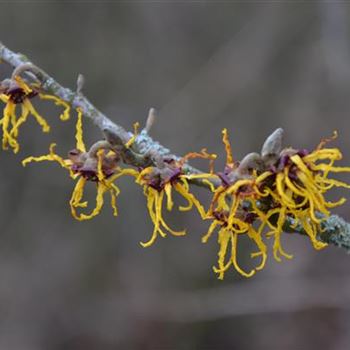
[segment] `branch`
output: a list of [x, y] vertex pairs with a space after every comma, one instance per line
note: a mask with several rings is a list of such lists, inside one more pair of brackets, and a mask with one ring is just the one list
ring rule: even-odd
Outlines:
[[[75, 109], [79, 108], [82, 112], [84, 117], [91, 119], [96, 126], [100, 129], [106, 139], [118, 152], [125, 163], [138, 167], [145, 167], [154, 164], [153, 156], [174, 158], [178, 159], [181, 157], [171, 154], [170, 150], [153, 140], [149, 133], [149, 129], [152, 122], [148, 121], [147, 125], [137, 137], [135, 141], [129, 149], [125, 145], [133, 135], [132, 133], [127, 131], [121, 126], [112, 121], [95, 107], [81, 92], [81, 74], [78, 78], [78, 88], [76, 92], [62, 86], [53, 78], [40, 68], [36, 66], [23, 54], [13, 52], [0, 42], [0, 60], [7, 63], [12, 66], [15, 70], [13, 75], [18, 75], [25, 72], [30, 78], [37, 78], [41, 85], [41, 90], [47, 93], [58, 97], [62, 100], [68, 103]], [[184, 169], [186, 173], [195, 174], [199, 174], [203, 172], [185, 163]], [[194, 179], [190, 182], [208, 189], [208, 184], [198, 179]]]
[[[165, 147], [153, 139], [148, 133], [154, 118], [154, 111], [151, 109], [149, 117], [145, 127], [137, 137], [135, 141], [129, 149], [125, 145], [133, 135], [132, 133], [127, 131], [121, 126], [112, 121], [95, 107], [82, 93], [83, 78], [79, 74], [77, 91], [73, 91], [60, 85], [59, 83], [40, 68], [34, 65], [25, 55], [13, 52], [0, 42], [0, 60], [10, 65], [15, 69], [13, 74], [25, 74], [32, 79], [36, 79], [40, 81], [42, 91], [56, 96], [68, 103], [75, 109], [80, 109], [85, 117], [89, 118], [101, 131], [110, 145], [120, 153], [124, 162], [137, 167], [145, 167], [151, 165], [155, 165], [155, 156], [160, 157], [168, 157], [180, 159], [178, 156], [171, 154], [170, 150]], [[350, 252], [350, 224], [340, 217], [336, 215], [331, 215], [322, 222], [319, 234], [319, 239], [324, 242], [343, 248]], [[306, 235], [302, 227], [293, 227], [293, 222], [288, 219], [285, 224], [285, 232]], [[185, 163], [184, 170], [190, 174], [201, 174], [201, 171]], [[209, 184], [198, 179], [192, 179], [191, 183], [198, 186], [209, 188]], [[218, 186], [219, 182], [212, 181], [214, 186]]]
[[[318, 239], [323, 242], [337, 246], [343, 248], [350, 253], [350, 223], [347, 222], [342, 218], [337, 215], [332, 215], [327, 218], [321, 222], [321, 230], [318, 235]], [[298, 233], [302, 235], [306, 235], [304, 230], [299, 224], [297, 227], [293, 227], [293, 219], [287, 219], [284, 226], [284, 231], [287, 233]]]

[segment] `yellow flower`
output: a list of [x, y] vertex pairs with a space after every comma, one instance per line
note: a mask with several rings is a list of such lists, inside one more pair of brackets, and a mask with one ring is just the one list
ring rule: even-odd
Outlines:
[[[219, 274], [218, 278], [223, 280], [225, 271], [232, 265], [242, 276], [249, 277], [254, 275], [257, 270], [261, 270], [265, 265], [267, 256], [267, 248], [265, 244], [262, 240], [260, 228], [258, 232], [251, 223], [258, 217], [254, 211], [246, 209], [247, 201], [252, 200], [254, 203], [255, 199], [251, 190], [254, 186], [254, 180], [239, 180], [225, 191], [220, 187], [214, 195], [214, 202], [209, 210], [208, 217], [213, 221], [206, 235], [202, 238], [202, 242], [206, 243], [217, 227], [219, 227], [218, 238], [219, 249], [218, 256], [218, 267], [214, 267], [214, 271]], [[249, 272], [245, 272], [239, 265], [237, 261], [237, 243], [239, 235], [246, 235], [254, 242], [258, 249], [258, 251], [250, 256], [255, 257], [261, 257], [261, 263]], [[227, 254], [230, 257], [226, 263]]]
[[[227, 130], [223, 129], [223, 141], [226, 153], [226, 163], [224, 172], [218, 174], [223, 185], [218, 186], [214, 192], [212, 201], [206, 218], [212, 220], [212, 222], [206, 235], [202, 238], [202, 242], [206, 243], [218, 227], [218, 242], [219, 246], [218, 259], [218, 267], [214, 267], [214, 271], [218, 274], [218, 279], [223, 279], [226, 271], [232, 266], [242, 275], [246, 277], [250, 277], [254, 275], [257, 270], [261, 270], [265, 266], [267, 255], [267, 248], [261, 237], [261, 232], [256, 230], [252, 224], [257, 219], [257, 215], [247, 204], [251, 201], [255, 202], [258, 196], [255, 190], [256, 184], [254, 176], [249, 174], [239, 174], [238, 165], [234, 161], [228, 136]], [[247, 235], [254, 243], [257, 247], [258, 251], [250, 256], [255, 257], [261, 257], [260, 264], [248, 272], [244, 271], [239, 265], [237, 261], [237, 248], [238, 236]]]
[[[136, 180], [137, 183], [143, 186], [145, 196], [147, 197], [147, 207], [152, 221], [154, 225], [153, 233], [149, 241], [140, 244], [144, 247], [148, 247], [152, 245], [158, 236], [165, 237], [167, 231], [176, 236], [181, 236], [186, 234], [186, 230], [176, 231], [170, 228], [164, 220], [162, 211], [164, 199], [166, 197], [166, 207], [169, 212], [173, 207], [172, 191], [174, 190], [184, 198], [187, 202], [187, 206], [179, 206], [179, 211], [188, 211], [195, 207], [203, 219], [207, 216], [203, 207], [198, 200], [190, 191], [189, 184], [189, 180], [199, 177], [192, 175], [186, 175], [184, 171], [184, 166], [187, 160], [193, 158], [215, 159], [215, 155], [208, 154], [205, 149], [200, 153], [190, 153], [178, 161], [174, 160], [166, 161], [159, 167], [149, 166], [141, 171]], [[201, 174], [201, 178], [206, 178], [206, 174]]]
[[[264, 236], [273, 238], [273, 256], [277, 261], [281, 261], [281, 256], [289, 259], [293, 257], [282, 249], [281, 238], [286, 221], [292, 222], [294, 228], [301, 227], [309, 237], [314, 247], [319, 250], [327, 245], [317, 238], [322, 231], [321, 223], [330, 215], [330, 209], [343, 204], [345, 197], [333, 203], [324, 198], [328, 191], [334, 187], [350, 188], [349, 184], [329, 177], [331, 173], [350, 172], [350, 167], [338, 167], [333, 164], [343, 156], [338, 148], [325, 148], [326, 144], [337, 136], [336, 132], [332, 138], [323, 140], [314, 151], [296, 150], [289, 148], [280, 151], [265, 161], [263, 156], [256, 154], [252, 154], [241, 162], [235, 163], [232, 156], [230, 144], [226, 129], [222, 131], [226, 154], [226, 164], [224, 172], [218, 174], [222, 182], [215, 192], [206, 218], [213, 220], [208, 232], [203, 238], [203, 242], [207, 242], [217, 227], [219, 244], [218, 265], [214, 270], [221, 280], [228, 268], [232, 265], [242, 276], [249, 277], [264, 267], [267, 256], [267, 247], [263, 240]], [[255, 244], [258, 248], [257, 253], [252, 253], [252, 257], [261, 257], [261, 264], [247, 273], [241, 269], [237, 262], [237, 241], [239, 235], [247, 235]]]
[[[97, 162], [97, 167], [91, 163], [92, 167], [86, 167], [86, 165], [75, 171], [79, 174], [79, 178], [73, 191], [70, 203], [71, 211], [74, 218], [81, 221], [90, 219], [99, 214], [104, 204], [104, 193], [109, 192], [110, 194], [111, 206], [113, 210], [113, 215], [117, 217], [118, 213], [116, 203], [116, 198], [120, 192], [118, 186], [113, 182], [123, 175], [134, 175], [134, 169], [122, 169], [118, 167], [112, 168], [104, 168], [104, 165], [109, 163], [109, 161], [114, 162], [115, 156], [114, 152], [110, 152], [106, 153], [105, 150], [99, 150], [97, 154], [98, 161]], [[95, 182], [97, 187], [96, 204], [95, 208], [88, 214], [83, 213], [77, 214], [77, 208], [85, 208], [89, 205], [86, 201], [82, 201], [85, 186], [88, 180], [89, 181]]]
[[[118, 167], [119, 157], [114, 151], [103, 149], [99, 149], [93, 155], [86, 151], [82, 136], [82, 112], [78, 109], [78, 118], [76, 134], [76, 149], [69, 152], [69, 159], [64, 159], [54, 152], [55, 144], [51, 144], [49, 154], [43, 156], [26, 158], [22, 163], [24, 166], [31, 162], [52, 161], [58, 162], [61, 166], [69, 171], [70, 175], [73, 179], [78, 179], [72, 194], [70, 202], [71, 212], [74, 218], [80, 221], [90, 219], [99, 214], [104, 204], [104, 194], [109, 191], [113, 213], [116, 217], [118, 214], [116, 203], [116, 198], [120, 192], [119, 188], [113, 182], [122, 175], [131, 175], [135, 176], [139, 173], [132, 169], [122, 169]], [[97, 191], [95, 208], [89, 213], [78, 213], [77, 209], [85, 208], [89, 205], [87, 201], [83, 201], [84, 189], [87, 182], [92, 182], [96, 184]]]
[[[271, 230], [270, 234], [275, 236], [274, 249], [274, 255], [277, 260], [280, 260], [278, 253], [288, 257], [283, 251], [280, 244], [280, 237], [283, 231], [283, 223], [287, 217], [292, 218], [296, 225], [301, 225], [306, 233], [309, 237], [315, 249], [321, 249], [327, 245], [316, 238], [321, 229], [321, 222], [330, 215], [329, 209], [342, 205], [346, 201], [344, 197], [335, 202], [326, 201], [325, 194], [334, 187], [350, 188], [349, 184], [329, 177], [330, 173], [350, 172], [350, 167], [342, 167], [334, 166], [335, 161], [340, 160], [343, 156], [338, 148], [323, 148], [329, 140], [323, 140], [315, 150], [310, 153], [305, 150], [286, 149], [282, 151], [278, 162], [275, 167], [261, 175], [260, 186], [260, 195], [270, 200], [274, 208], [270, 209], [269, 216], [278, 215], [278, 219], [275, 225], [271, 225], [271, 221], [269, 221]], [[335, 132], [334, 138], [337, 136]]]
[[[31, 87], [19, 77], [17, 77], [13, 80], [5, 80], [6, 84], [3, 84], [0, 95], [0, 99], [5, 105], [3, 112], [3, 116], [0, 120], [0, 125], [2, 125], [2, 130], [3, 134], [2, 141], [2, 147], [5, 151], [10, 146], [16, 154], [19, 150], [19, 144], [17, 140], [20, 126], [25, 123], [30, 114], [34, 117], [45, 133], [50, 132], [50, 127], [46, 121], [36, 110], [30, 100], [34, 97], [38, 95], [40, 99], [54, 101], [56, 105], [65, 107], [64, 111], [60, 117], [63, 121], [69, 119], [70, 106], [65, 102], [55, 96], [40, 93], [35, 87]], [[20, 105], [21, 111], [20, 115], [17, 115], [16, 107]]]

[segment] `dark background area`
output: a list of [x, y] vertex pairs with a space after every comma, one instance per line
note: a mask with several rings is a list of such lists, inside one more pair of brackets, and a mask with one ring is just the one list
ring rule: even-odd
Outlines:
[[[199, 349], [348, 349], [350, 345], [350, 290], [349, 257], [344, 251], [331, 247], [319, 252], [314, 251], [309, 240], [297, 235], [284, 236], [283, 243], [286, 251], [294, 254], [294, 260], [277, 263], [270, 257], [266, 268], [251, 279], [244, 279], [232, 270], [220, 282], [210, 267], [216, 263], [217, 245], [215, 237], [205, 245], [199, 240], [208, 227], [194, 212], [170, 215], [168, 220], [178, 228], [187, 227], [187, 237], [159, 239], [151, 248], [144, 249], [138, 244], [150, 236], [152, 228], [142, 192], [130, 179], [120, 180], [119, 217], [114, 218], [107, 204], [99, 217], [87, 222], [76, 222], [70, 215], [68, 200], [74, 185], [65, 172], [54, 164], [44, 163], [23, 168], [19, 162], [27, 156], [45, 154], [51, 140], [57, 141], [61, 155], [74, 147], [74, 122], [61, 123], [57, 118], [59, 110], [47, 104], [36, 104], [53, 128], [51, 135], [42, 134], [38, 125], [32, 121], [23, 126], [20, 133], [21, 153], [0, 152], [0, 349], [6, 350]], [[344, 152], [344, 164], [350, 162], [349, 117], [350, 97], [350, 8], [347, 2], [234, 2], [62, 2], [0, 2], [0, 40], [12, 50], [20, 51], [66, 86], [74, 88], [78, 72], [86, 76], [85, 95], [113, 120], [129, 129], [135, 121], [145, 122], [148, 109], [154, 106], [160, 113], [152, 132], [154, 137], [179, 155], [205, 147], [219, 155], [218, 168], [223, 165], [222, 127], [229, 130], [236, 159], [242, 158], [246, 153], [259, 150], [265, 138], [277, 127], [285, 128], [285, 145], [311, 149], [337, 128], [340, 135], [336, 143]], [[99, 131], [87, 120], [84, 125], [86, 140], [90, 143], [101, 138]], [[247, 266], [249, 260], [243, 244], [240, 251], [241, 265]], [[0, 79], [5, 78], [11, 72], [7, 66], [0, 64]], [[350, 220], [349, 207], [345, 204], [337, 213]], [[198, 189], [197, 194], [205, 200], [207, 194]]]

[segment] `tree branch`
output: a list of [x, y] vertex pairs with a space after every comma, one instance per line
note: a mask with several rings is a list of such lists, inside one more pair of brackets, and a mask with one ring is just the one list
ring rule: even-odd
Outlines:
[[[15, 69], [14, 73], [17, 75], [24, 73], [28, 74], [30, 78], [33, 78], [32, 72], [40, 82], [42, 91], [56, 96], [68, 103], [75, 109], [79, 108], [82, 112], [84, 117], [91, 119], [95, 125], [99, 128], [108, 142], [117, 149], [122, 158], [125, 163], [138, 167], [145, 167], [154, 164], [153, 155], [178, 159], [178, 156], [171, 154], [170, 150], [163, 146], [152, 138], [148, 133], [149, 129], [147, 125], [137, 137], [135, 141], [130, 148], [124, 146], [133, 135], [132, 133], [127, 131], [121, 126], [112, 121], [95, 107], [81, 92], [78, 86], [78, 92], [76, 92], [62, 86], [53, 78], [40, 68], [35, 65], [23, 54], [13, 52], [0, 42], [0, 60], [9, 64]], [[184, 169], [187, 173], [196, 174], [203, 172], [187, 164], [185, 164]], [[208, 184], [198, 179], [194, 179], [190, 182], [208, 189]]]
[[[136, 138], [135, 141], [129, 149], [125, 145], [133, 135], [132, 133], [127, 131], [121, 126], [112, 121], [95, 107], [81, 92], [83, 78], [80, 76], [78, 87], [76, 92], [62, 86], [54, 79], [41, 69], [33, 64], [25, 55], [13, 52], [0, 42], [0, 60], [10, 65], [15, 69], [13, 74], [26, 74], [31, 79], [35, 78], [40, 81], [42, 91], [56, 96], [68, 103], [75, 109], [79, 108], [82, 112], [84, 117], [91, 119], [96, 126], [100, 129], [106, 139], [113, 148], [117, 149], [125, 163], [131, 165], [138, 167], [143, 167], [151, 165], [155, 165], [155, 156], [180, 159], [178, 156], [171, 154], [170, 150], [165, 147], [156, 141], [152, 139], [148, 132], [153, 120], [146, 124], [146, 126]], [[331, 215], [322, 222], [319, 234], [319, 239], [324, 242], [343, 248], [350, 252], [350, 224], [340, 217], [336, 215]], [[285, 232], [305, 235], [303, 228], [299, 226], [293, 227], [293, 221], [288, 219], [285, 224]], [[203, 172], [185, 163], [184, 170], [190, 174], [199, 174]], [[192, 179], [191, 183], [202, 187], [209, 188], [209, 184], [198, 179]], [[219, 185], [219, 182], [212, 181], [215, 186]]]

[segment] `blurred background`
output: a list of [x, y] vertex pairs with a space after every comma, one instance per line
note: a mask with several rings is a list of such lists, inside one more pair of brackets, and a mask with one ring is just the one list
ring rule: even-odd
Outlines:
[[[194, 212], [177, 214], [175, 210], [168, 218], [173, 227], [188, 229], [187, 237], [159, 239], [151, 248], [143, 249], [138, 242], [149, 239], [152, 229], [142, 192], [129, 178], [120, 180], [119, 217], [115, 219], [108, 204], [99, 217], [87, 222], [77, 222], [71, 217], [68, 203], [74, 184], [56, 164], [42, 163], [22, 168], [20, 162], [25, 156], [45, 154], [52, 139], [58, 143], [57, 151], [63, 155], [74, 146], [74, 121], [63, 123], [58, 120], [59, 109], [45, 103], [35, 105], [48, 119], [54, 131], [44, 135], [33, 120], [24, 125], [20, 135], [21, 151], [17, 156], [8, 151], [0, 154], [0, 350], [12, 350], [209, 349], [348, 349], [350, 345], [350, 290], [349, 255], [333, 246], [316, 253], [307, 239], [297, 235], [287, 235], [282, 239], [286, 251], [295, 255], [293, 260], [277, 263], [270, 257], [266, 268], [251, 279], [242, 278], [232, 268], [222, 282], [212, 271], [217, 255], [217, 244], [214, 236], [205, 246], [200, 240], [207, 227]], [[311, 149], [336, 129], [341, 133], [335, 144], [344, 151], [344, 163], [350, 163], [349, 115], [350, 105], [350, 7], [347, 2], [316, 2], [161, 1], [83, 2], [0, 1], [0, 40], [12, 50], [20, 51], [66, 86], [74, 89], [78, 72], [86, 76], [85, 93], [93, 103], [113, 120], [130, 130], [135, 121], [145, 122], [148, 109], [154, 106], [160, 113], [151, 135], [179, 155], [205, 147], [221, 156], [217, 163], [219, 169], [223, 165], [222, 128], [229, 129], [236, 159], [241, 159], [246, 153], [259, 150], [266, 137], [277, 127], [285, 128], [285, 145]], [[84, 126], [86, 141], [90, 143], [102, 138], [99, 131], [87, 120]], [[241, 265], [249, 267], [248, 246], [243, 241], [239, 257]], [[12, 71], [4, 63], [0, 67], [0, 79], [7, 77]], [[345, 205], [335, 212], [350, 220], [349, 208]], [[195, 190], [199, 197], [207, 201], [205, 190]], [[88, 197], [93, 199], [92, 187]]]

